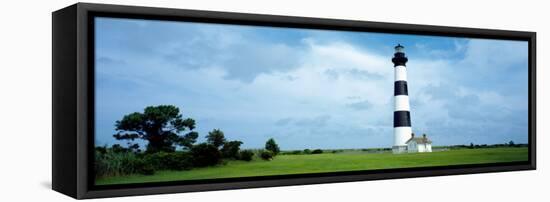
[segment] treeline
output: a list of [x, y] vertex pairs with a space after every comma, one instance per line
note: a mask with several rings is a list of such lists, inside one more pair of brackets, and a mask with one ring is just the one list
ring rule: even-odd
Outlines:
[[301, 155], [316, 154], [331, 153], [333, 154], [345, 152], [356, 151], [366, 152], [373, 153], [380, 153], [387, 152], [393, 150], [390, 148], [366, 148], [362, 149], [325, 149], [327, 150], [317, 149], [312, 150], [310, 149], [298, 150], [284, 151], [280, 153], [283, 155]]
[[[177, 107], [169, 105], [149, 106], [143, 112], [137, 112], [126, 115], [115, 124], [117, 133], [112, 136], [116, 139], [128, 141], [128, 146], [124, 147], [119, 144], [115, 144], [110, 147], [104, 146], [95, 148], [95, 173], [97, 178], [112, 176], [135, 174], [153, 175], [158, 170], [188, 170], [193, 168], [219, 165], [225, 160], [233, 160], [252, 161], [255, 154], [265, 160], [271, 160], [281, 151], [273, 138], [266, 142], [265, 150], [241, 150], [242, 141], [234, 140], [229, 141], [225, 137], [224, 132], [219, 129], [215, 129], [209, 132], [204, 143], [196, 143], [199, 134], [193, 130], [196, 122], [191, 118], [183, 119]], [[137, 143], [132, 142], [137, 139], [142, 139], [148, 144], [143, 151]]]
[[308, 149], [303, 149], [305, 150], [300, 150], [284, 151], [280, 153], [283, 155], [303, 155], [314, 154], [333, 153], [340, 153], [346, 151], [342, 149], [329, 149], [325, 150], [319, 149], [312, 149], [314, 150]]
[[151, 175], [160, 170], [188, 170], [197, 167], [206, 167], [221, 164], [223, 160], [234, 160], [251, 161], [255, 153], [250, 150], [240, 150], [241, 141], [226, 141], [223, 133], [220, 129], [216, 129], [208, 134], [206, 143], [191, 144], [188, 149], [180, 151], [142, 151], [133, 145], [126, 148], [116, 144], [111, 147], [104, 146], [95, 148], [95, 165], [96, 177], [116, 176], [121, 175], [138, 174]]
[[464, 149], [468, 149], [487, 148], [495, 148], [514, 147], [528, 147], [528, 144], [522, 144], [524, 143], [518, 144], [517, 144], [512, 141], [510, 141], [510, 142], [502, 144], [474, 144], [473, 142], [468, 145], [458, 145], [442, 146], [438, 146], [433, 148], [437, 148]]

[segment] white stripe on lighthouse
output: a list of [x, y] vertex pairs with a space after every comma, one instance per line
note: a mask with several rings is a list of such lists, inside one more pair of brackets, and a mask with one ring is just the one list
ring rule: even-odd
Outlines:
[[412, 130], [412, 128], [410, 127], [394, 127], [394, 146], [405, 146], [407, 141], [411, 138]]
[[394, 71], [395, 75], [395, 81], [403, 80], [401, 81], [407, 81], [407, 71], [405, 66], [399, 65], [401, 66], [396, 66]]
[[394, 111], [410, 111], [409, 99], [408, 95], [398, 95], [396, 96], [395, 97], [395, 107]]

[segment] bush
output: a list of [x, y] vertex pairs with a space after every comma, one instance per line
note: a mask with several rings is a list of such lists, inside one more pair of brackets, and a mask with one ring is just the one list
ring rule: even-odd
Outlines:
[[213, 145], [205, 143], [201, 143], [196, 145], [191, 148], [191, 154], [193, 161], [193, 165], [197, 167], [201, 167], [217, 165], [221, 162], [221, 154], [217, 147]]
[[136, 162], [135, 166], [136, 168], [136, 172], [140, 174], [147, 175], [153, 175], [155, 172], [155, 167], [150, 163], [143, 159], [138, 159]]
[[298, 155], [302, 154], [302, 151], [300, 150], [295, 150], [291, 151], [281, 152], [281, 154], [286, 155]]
[[266, 142], [265, 147], [265, 149], [270, 151], [274, 154], [272, 155], [276, 155], [280, 152], [280, 148], [279, 147], [273, 138], [271, 138]]
[[322, 154], [323, 152], [324, 151], [320, 149], [316, 149], [312, 151], [311, 154]]
[[95, 155], [95, 159], [94, 166], [96, 177], [112, 176], [116, 176], [132, 174], [140, 173], [145, 165], [142, 159], [138, 158], [136, 154], [132, 152], [123, 152], [119, 150], [106, 149], [104, 150], [96, 150]]
[[254, 156], [254, 153], [250, 150], [244, 150], [239, 152], [239, 158], [237, 159], [241, 160], [246, 161], [251, 161], [253, 156]]
[[145, 162], [148, 164], [152, 165], [154, 170], [187, 170], [191, 169], [193, 165], [192, 160], [193, 160], [190, 154], [186, 152], [173, 152], [169, 153], [165, 152], [157, 152], [159, 153], [148, 154], [144, 156]]
[[340, 153], [344, 151], [340, 149], [336, 149], [338, 150], [332, 150], [331, 153], [335, 154], [336, 153]]
[[232, 158], [237, 159], [239, 154], [240, 146], [243, 143], [240, 141], [230, 141], [224, 143], [222, 149], [221, 148], [221, 153], [223, 158]]
[[305, 154], [311, 154], [311, 150], [309, 149], [304, 149], [303, 152]]
[[269, 150], [262, 150], [260, 153], [260, 157], [264, 160], [272, 160], [274, 155], [273, 156], [273, 152]]

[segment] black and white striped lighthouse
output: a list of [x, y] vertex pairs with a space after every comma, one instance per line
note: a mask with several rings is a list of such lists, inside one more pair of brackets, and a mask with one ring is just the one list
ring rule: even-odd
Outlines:
[[394, 64], [395, 81], [394, 84], [394, 98], [395, 103], [394, 114], [394, 144], [392, 148], [393, 153], [400, 153], [407, 152], [407, 147], [406, 142], [410, 139], [412, 135], [409, 99], [408, 95], [407, 80], [407, 74], [406, 63], [408, 60], [404, 52], [404, 47], [399, 44], [395, 48], [395, 52], [392, 61]]

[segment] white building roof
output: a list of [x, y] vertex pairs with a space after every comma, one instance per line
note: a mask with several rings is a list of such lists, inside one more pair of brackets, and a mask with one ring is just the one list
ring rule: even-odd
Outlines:
[[413, 135], [410, 139], [406, 141], [406, 144], [409, 144], [409, 142], [413, 142], [413, 141], [417, 143], [418, 144], [430, 144], [433, 142], [430, 140], [424, 135], [421, 137], [414, 137], [414, 133]]

